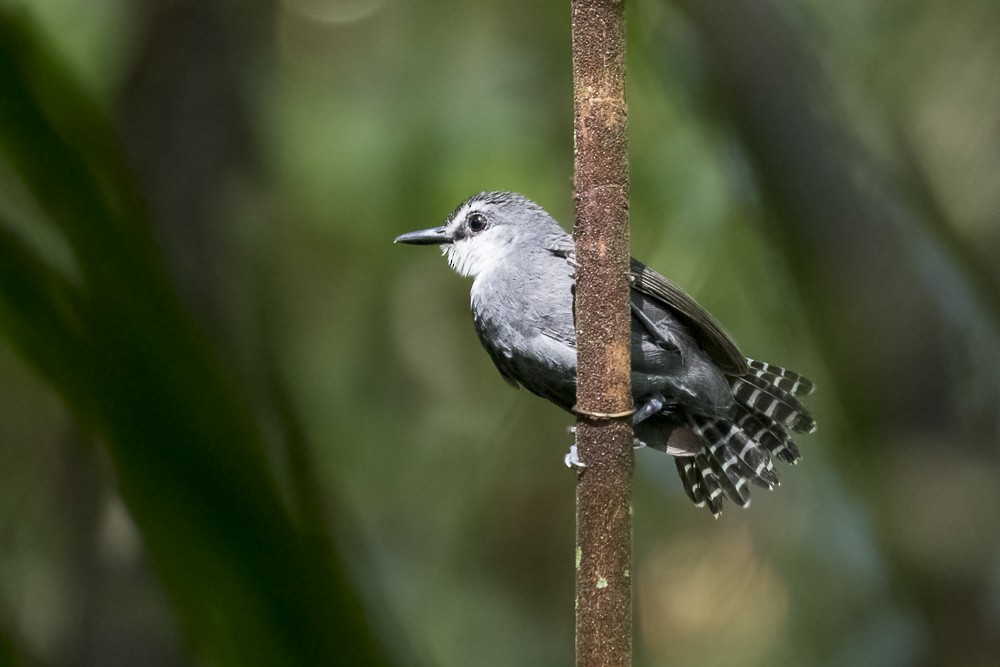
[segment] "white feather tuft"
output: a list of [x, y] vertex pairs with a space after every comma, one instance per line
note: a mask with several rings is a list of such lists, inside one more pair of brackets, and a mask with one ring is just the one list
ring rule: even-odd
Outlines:
[[480, 235], [473, 237], [468, 237], [444, 247], [449, 265], [458, 273], [463, 276], [474, 277], [482, 273], [502, 260], [506, 254], [506, 244], [497, 239], [490, 229]]

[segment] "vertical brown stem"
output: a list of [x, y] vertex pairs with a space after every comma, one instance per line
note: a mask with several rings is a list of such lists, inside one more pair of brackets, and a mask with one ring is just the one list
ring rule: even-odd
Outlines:
[[576, 656], [578, 666], [631, 665], [631, 529], [630, 488], [633, 464], [631, 419], [629, 286], [626, 278], [629, 258], [628, 221], [627, 110], [625, 98], [625, 38], [624, 3], [619, 0], [572, 0], [572, 28], [574, 95], [575, 187], [577, 273], [576, 302], [578, 358], [577, 425], [577, 453], [586, 466], [580, 474], [577, 492]]

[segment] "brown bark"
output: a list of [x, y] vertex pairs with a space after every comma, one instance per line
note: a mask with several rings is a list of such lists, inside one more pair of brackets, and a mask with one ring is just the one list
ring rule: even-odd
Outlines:
[[626, 277], [629, 257], [628, 226], [627, 110], [625, 98], [625, 39], [623, 2], [611, 0], [572, 0], [572, 22], [574, 91], [575, 188], [577, 273], [576, 304], [578, 357], [577, 444], [579, 456], [586, 466], [580, 474], [577, 493], [576, 661], [579, 666], [631, 665], [631, 522], [630, 489], [633, 464], [631, 416], [629, 287]]

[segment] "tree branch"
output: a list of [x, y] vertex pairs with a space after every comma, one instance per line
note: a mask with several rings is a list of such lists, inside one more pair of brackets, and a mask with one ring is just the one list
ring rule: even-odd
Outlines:
[[577, 443], [579, 457], [586, 465], [580, 476], [577, 491], [576, 653], [578, 666], [631, 665], [631, 523], [630, 490], [633, 462], [631, 421], [629, 285], [626, 278], [629, 259], [628, 224], [627, 108], [625, 100], [625, 50], [624, 3], [619, 0], [572, 0], [575, 168], [574, 195], [576, 218], [574, 233], [578, 263], [576, 301], [578, 360]]

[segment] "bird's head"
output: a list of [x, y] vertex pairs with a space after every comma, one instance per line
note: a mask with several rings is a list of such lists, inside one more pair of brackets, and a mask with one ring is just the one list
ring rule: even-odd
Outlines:
[[440, 245], [452, 268], [461, 275], [474, 277], [505, 260], [520, 248], [542, 246], [547, 239], [564, 233], [555, 221], [538, 205], [519, 194], [508, 192], [484, 192], [470, 198], [456, 208], [443, 226], [402, 234], [393, 242], [420, 245]]

